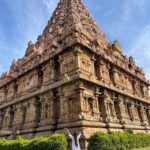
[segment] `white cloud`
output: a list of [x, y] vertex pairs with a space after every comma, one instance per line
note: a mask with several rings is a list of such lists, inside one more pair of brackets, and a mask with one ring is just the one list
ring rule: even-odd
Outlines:
[[[0, 22], [0, 56], [3, 56], [3, 59], [0, 60], [0, 65], [1, 63], [0, 70], [0, 75], [5, 69], [5, 72], [8, 67], [8, 63], [9, 65], [12, 61], [12, 59], [16, 59], [22, 57], [27, 46], [28, 41], [33, 40], [31, 41], [35, 42], [37, 38], [42, 32], [50, 16], [50, 15], [55, 8], [58, 1], [59, 0], [38, 0], [40, 1], [34, 0], [28, 0], [24, 1], [12, 0], [10, 3], [10, 0], [5, 0], [5, 2], [7, 6], [8, 11], [6, 11], [11, 13], [11, 14], [9, 18], [13, 25], [9, 25], [8, 27], [4, 26], [5, 22]], [[10, 36], [6, 34], [6, 33], [10, 32]]]
[[124, 10], [123, 15], [123, 17], [122, 17], [124, 21], [128, 21], [134, 16], [132, 15], [136, 14], [137, 12], [140, 13], [138, 12], [143, 13], [145, 12], [148, 0], [125, 0]]
[[135, 42], [134, 43], [133, 51], [135, 51], [135, 49], [143, 50], [142, 51], [142, 55], [150, 59], [150, 41], [149, 43], [150, 39], [150, 24], [146, 26], [145, 25], [145, 29], [144, 27], [143, 29], [139, 35], [139, 37], [137, 37]]
[[139, 65], [143, 67], [146, 73], [146, 75], [150, 80], [150, 41], [149, 43], [150, 39], [150, 25], [149, 23], [146, 27], [145, 25], [145, 29], [144, 27], [143, 29], [139, 34], [139, 35], [135, 40], [131, 46], [131, 50], [129, 51], [130, 55], [133, 55], [134, 56], [136, 61], [138, 64]]
[[59, 0], [43, 0], [44, 5], [45, 5], [50, 13], [52, 13], [55, 8], [58, 1]]
[[4, 69], [0, 63], [0, 76], [4, 71]]

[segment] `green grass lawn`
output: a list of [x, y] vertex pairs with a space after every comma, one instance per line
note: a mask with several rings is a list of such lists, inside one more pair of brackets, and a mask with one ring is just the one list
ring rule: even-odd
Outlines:
[[148, 148], [144, 148], [134, 149], [135, 150], [150, 150], [150, 147], [146, 147]]

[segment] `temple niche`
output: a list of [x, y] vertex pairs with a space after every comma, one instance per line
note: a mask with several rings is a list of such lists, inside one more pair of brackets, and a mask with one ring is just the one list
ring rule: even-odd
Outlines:
[[68, 53], [64, 53], [62, 56], [61, 60], [60, 61], [62, 60], [63, 61], [62, 64], [63, 64], [61, 70], [62, 68], [62, 74], [65, 74], [71, 72], [74, 68], [75, 70], [75, 64], [76, 66], [75, 62], [75, 58], [73, 53], [69, 52]]
[[[50, 83], [51, 79], [52, 67], [51, 69], [50, 61], [46, 63], [45, 63], [42, 68], [41, 77], [43, 75], [43, 82], [45, 85]], [[42, 73], [43, 71], [43, 74]]]
[[39, 113], [38, 118], [40, 118], [39, 121], [39, 125], [42, 126], [49, 125], [53, 124], [54, 120], [53, 121], [54, 117], [53, 119], [54, 115], [53, 117], [54, 114], [52, 113], [54, 105], [53, 99], [53, 95], [52, 91], [48, 91], [50, 92], [42, 93], [44, 94], [40, 95], [40, 100], [38, 105], [38, 109], [36, 110], [40, 111], [37, 113]]
[[25, 54], [22, 58], [13, 61], [11, 66], [8, 71], [4, 73], [0, 78], [0, 137], [4, 137], [8, 138], [17, 133], [28, 138], [36, 136], [47, 135], [55, 132], [64, 133], [63, 129], [68, 128], [72, 131], [83, 131], [83, 142], [82, 149], [85, 150], [86, 140], [90, 135], [97, 131], [122, 131], [127, 129], [131, 129], [135, 132], [141, 132], [150, 133], [150, 98], [149, 93], [150, 81], [146, 79], [143, 69], [138, 67], [132, 57], [128, 57], [124, 54], [118, 39], [112, 43], [107, 40], [104, 33], [100, 30], [81, 0], [61, 0], [43, 32], [37, 39], [36, 43], [29, 42]]

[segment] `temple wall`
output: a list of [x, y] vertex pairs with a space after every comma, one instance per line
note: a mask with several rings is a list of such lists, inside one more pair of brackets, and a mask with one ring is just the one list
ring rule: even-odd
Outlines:
[[[99, 130], [106, 130], [110, 129], [114, 131], [120, 131], [126, 129], [132, 129], [138, 132], [149, 132], [150, 128], [150, 102], [148, 92], [148, 85], [143, 81], [136, 78], [129, 73], [123, 70], [104, 58], [101, 58], [84, 48], [80, 48], [79, 46], [75, 46], [58, 55], [51, 58], [18, 77], [19, 78], [13, 80], [4, 86], [0, 87], [0, 125], [1, 131], [10, 131], [12, 135], [18, 131], [23, 135], [27, 137], [31, 137], [37, 135], [45, 135], [47, 131], [52, 132], [58, 131], [63, 132], [62, 129], [66, 127], [70, 128], [84, 128], [88, 127], [95, 128]], [[85, 136], [89, 136], [90, 132], [85, 130], [84, 131]]]

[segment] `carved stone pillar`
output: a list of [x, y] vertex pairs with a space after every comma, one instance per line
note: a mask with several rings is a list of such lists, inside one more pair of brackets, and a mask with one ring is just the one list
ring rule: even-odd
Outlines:
[[110, 112], [109, 103], [111, 103], [106, 100], [107, 97], [104, 97], [104, 110], [103, 117], [103, 121], [107, 123], [110, 122], [110, 114], [111, 116]]
[[54, 124], [55, 112], [53, 111], [56, 111], [54, 107], [56, 105], [54, 104], [56, 99], [54, 96], [52, 91], [50, 91], [49, 90], [47, 99], [48, 111], [48, 120], [49, 124]]
[[51, 114], [51, 121], [52, 119], [51, 124], [57, 124], [58, 120], [57, 113], [58, 115], [56, 108], [57, 110], [57, 102], [56, 104], [58, 97], [56, 96], [52, 96], [51, 99], [52, 103], [51, 101], [51, 111], [52, 109]]
[[81, 66], [81, 60], [80, 56], [82, 52], [81, 52], [80, 48], [81, 49], [80, 47], [75, 47], [75, 49], [74, 53], [76, 57], [75, 61], [76, 59], [76, 68], [80, 68]]
[[46, 101], [44, 95], [41, 95], [40, 98], [41, 103], [42, 101], [41, 106], [41, 126], [43, 126], [43, 121], [45, 118], [45, 107], [44, 109], [45, 105], [46, 102], [44, 101]]
[[4, 117], [3, 128], [4, 130], [8, 130], [9, 128], [10, 114], [10, 108], [8, 108], [10, 107], [6, 108]]
[[51, 78], [52, 82], [55, 78], [55, 73], [54, 69], [56, 69], [54, 67], [55, 63], [54, 65], [54, 60], [52, 58], [50, 61], [51, 74], [51, 76], [50, 74]]
[[2, 129], [4, 120], [4, 115], [5, 113], [2, 109], [0, 112], [0, 131]]
[[145, 95], [144, 86], [141, 82], [140, 84], [141, 96], [144, 97]]
[[2, 130], [8, 130], [9, 122], [10, 117], [9, 116], [8, 110], [6, 110], [4, 117], [3, 124], [2, 128], [4, 129]]
[[135, 102], [132, 102], [131, 108], [133, 115], [133, 123], [137, 125], [140, 125], [140, 121], [138, 113], [137, 106]]
[[3, 91], [4, 93], [4, 99], [7, 99], [8, 92], [8, 88], [9, 87], [5, 86]]
[[53, 100], [52, 98], [53, 102], [53, 122], [56, 126], [56, 128], [59, 121], [60, 115], [60, 110], [61, 112], [60, 107], [60, 102], [59, 93], [57, 89], [56, 88], [53, 92]]
[[144, 120], [143, 109], [141, 104], [137, 104], [137, 109], [138, 115], [141, 125], [145, 126]]
[[133, 121], [133, 114], [134, 116], [133, 111], [133, 106], [134, 108], [133, 103], [134, 102], [126, 100], [126, 110], [127, 114], [126, 118], [128, 119], [128, 123], [130, 123], [130, 121]]
[[144, 126], [148, 125], [148, 121], [146, 115], [146, 111], [144, 107], [142, 107], [141, 110], [142, 122], [143, 127]]
[[35, 109], [35, 119], [34, 117], [35, 126], [33, 127], [39, 127], [40, 126], [41, 116], [41, 100], [39, 96], [35, 98], [35, 101], [33, 105], [34, 105]]
[[132, 113], [133, 109], [132, 111], [133, 103], [131, 102], [129, 107], [131, 114], [131, 118], [129, 118], [133, 121], [134, 116], [133, 115], [133, 111]]
[[59, 112], [57, 112], [57, 113], [59, 120], [57, 121], [62, 122], [64, 122], [66, 118], [67, 112], [66, 99], [64, 94], [62, 90], [62, 88], [58, 88], [57, 91], [58, 89], [58, 96], [59, 98], [57, 100], [57, 107], [59, 108]]
[[112, 75], [113, 83], [116, 84], [118, 83], [118, 73], [116, 68], [114, 66], [112, 69]]
[[120, 95], [118, 98], [118, 102], [120, 115], [118, 115], [118, 118], [120, 122], [121, 125], [122, 123], [122, 125], [126, 123], [126, 114], [125, 105], [124, 101]]
[[110, 83], [109, 72], [109, 67], [108, 63], [103, 61], [104, 60], [101, 60], [100, 65], [101, 69], [100, 70], [101, 75], [100, 76], [102, 77], [102, 81], [105, 83], [106, 81], [106, 83]]
[[51, 81], [51, 72], [50, 63], [48, 62], [42, 66], [43, 76], [43, 81], [44, 85], [48, 85]]
[[14, 87], [14, 97], [16, 98], [17, 97], [18, 87], [18, 83], [16, 79], [14, 82], [13, 89]]
[[30, 99], [30, 102], [29, 100], [27, 106], [26, 119], [26, 123], [24, 124], [24, 128], [28, 129], [29, 128], [33, 128], [37, 127], [37, 122], [38, 116], [40, 119], [40, 117], [37, 112], [40, 110], [37, 108], [37, 102], [38, 104], [37, 99], [36, 97], [32, 99]]
[[43, 126], [52, 125], [53, 123], [53, 97], [51, 91], [49, 91], [44, 95], [42, 95], [40, 99], [41, 101], [41, 114], [40, 125]]
[[78, 113], [77, 118], [80, 120], [85, 120], [86, 118], [86, 109], [87, 111], [86, 105], [87, 107], [86, 101], [84, 97], [84, 92], [85, 88], [83, 87], [83, 83], [80, 81], [79, 80], [76, 84], [76, 88], [77, 86], [75, 93], [76, 91], [76, 96], [78, 107]]
[[109, 100], [108, 103], [109, 105], [109, 109], [110, 121], [115, 122], [116, 122], [118, 114], [118, 110], [117, 110], [115, 105], [117, 105], [117, 102], [113, 100]]
[[63, 73], [63, 58], [60, 56], [59, 55], [59, 60], [58, 60], [60, 67], [60, 75], [64, 74]]
[[[38, 66], [37, 72], [38, 76], [38, 80], [37, 83], [38, 81], [37, 86], [40, 87], [43, 85], [43, 70], [41, 66], [39, 68]], [[35, 84], [36, 84], [36, 83], [35, 82]]]
[[9, 114], [9, 123], [8, 127], [11, 129], [13, 127], [14, 119], [14, 114], [15, 116], [14, 112], [14, 108], [12, 107], [10, 107]]
[[104, 64], [102, 60], [100, 60], [100, 65], [99, 63], [100, 67], [100, 70], [99, 79], [102, 79], [103, 77], [103, 69], [102, 69]]
[[110, 102], [108, 100], [108, 94], [106, 90], [104, 90], [103, 97], [103, 102], [104, 100], [103, 105], [103, 116], [102, 114], [103, 121], [107, 123], [110, 122], [110, 113], [109, 104]]
[[148, 123], [150, 126], [150, 110], [149, 106], [146, 110], [146, 114]]
[[93, 75], [95, 74], [95, 70], [94, 65], [96, 60], [94, 56], [94, 54], [91, 58], [91, 62], [92, 68], [91, 66], [91, 71]]
[[101, 93], [100, 94], [99, 89], [100, 88], [96, 87], [95, 98], [95, 103], [94, 112], [98, 114], [100, 114], [99, 107], [99, 97]]
[[20, 129], [22, 130], [24, 127], [25, 122], [26, 124], [26, 119], [27, 115], [26, 117], [27, 111], [27, 106], [23, 106], [21, 107], [20, 118], [21, 116], [20, 123]]
[[136, 82], [134, 78], [132, 78], [132, 85], [133, 93], [136, 94]]
[[20, 104], [18, 104], [15, 106], [14, 113], [14, 119], [13, 128], [18, 130], [19, 128], [20, 130], [21, 119], [22, 115], [21, 117], [22, 109], [22, 108]]

